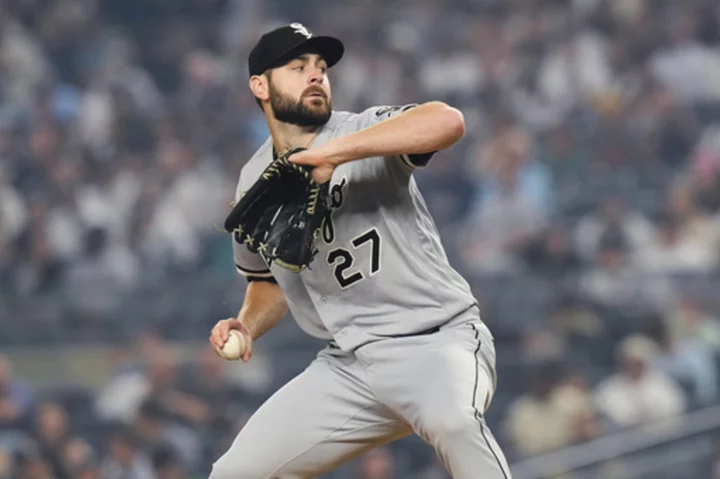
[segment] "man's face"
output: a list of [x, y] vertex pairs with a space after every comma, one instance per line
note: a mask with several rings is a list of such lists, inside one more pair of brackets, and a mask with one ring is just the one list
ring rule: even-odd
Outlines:
[[646, 364], [643, 360], [636, 358], [628, 358], [625, 362], [625, 373], [628, 378], [634, 381], [637, 381], [643, 378], [647, 369]]
[[135, 453], [134, 446], [123, 438], [114, 438], [110, 446], [110, 454], [112, 458], [122, 466], [127, 466], [132, 463]]
[[614, 271], [619, 269], [623, 266], [625, 258], [623, 251], [617, 248], [607, 248], [601, 252], [600, 259], [603, 268], [610, 271]]
[[278, 121], [304, 127], [316, 127], [324, 125], [329, 120], [332, 110], [330, 85], [327, 75], [327, 64], [318, 54], [304, 54], [283, 66], [273, 69], [268, 77], [269, 87], [269, 99], [273, 114]]

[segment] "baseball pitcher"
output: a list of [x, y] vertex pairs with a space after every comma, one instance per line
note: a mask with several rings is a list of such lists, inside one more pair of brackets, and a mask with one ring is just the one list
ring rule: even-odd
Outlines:
[[[414, 169], [426, 166], [436, 151], [450, 147], [465, 134], [462, 113], [439, 101], [416, 105], [373, 107], [359, 113], [333, 111], [328, 70], [342, 58], [345, 48], [337, 38], [313, 35], [304, 25], [294, 23], [263, 34], [249, 55], [249, 88], [264, 112], [271, 135], [242, 169], [235, 200], [249, 199], [248, 192], [282, 173], [278, 165], [303, 167], [317, 187], [309, 202], [317, 202], [318, 190], [326, 195], [329, 207], [315, 238], [310, 266], [293, 269], [275, 259], [265, 244], [238, 226], [232, 234], [235, 266], [249, 280], [244, 303], [237, 317], [220, 321], [211, 331], [210, 342], [216, 350], [222, 349], [232, 330], [241, 333], [245, 340], [244, 361], [251, 359], [252, 343], [273, 327], [289, 311], [305, 333], [327, 341], [327, 345], [302, 373], [274, 394], [255, 412], [227, 452], [215, 462], [209, 479], [314, 479], [371, 449], [410, 434], [417, 434], [433, 447], [448, 472], [456, 479], [510, 479], [507, 462], [483, 418], [495, 390], [495, 352], [492, 335], [480, 318], [478, 306], [466, 281], [449, 265], [437, 230], [413, 178]], [[253, 224], [291, 223], [298, 232], [308, 222], [282, 206], [266, 219], [260, 218]]]

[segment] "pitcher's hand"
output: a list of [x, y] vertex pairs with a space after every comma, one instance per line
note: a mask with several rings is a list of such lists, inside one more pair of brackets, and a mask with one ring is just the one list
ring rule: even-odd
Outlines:
[[331, 178], [336, 166], [326, 154], [324, 148], [320, 147], [314, 149], [310, 149], [298, 152], [289, 157], [290, 162], [302, 165], [307, 165], [313, 167], [312, 174], [313, 179], [316, 183], [321, 184], [327, 183]]
[[252, 352], [252, 336], [244, 324], [236, 318], [229, 318], [219, 321], [213, 328], [209, 340], [215, 351], [222, 349], [229, 336], [231, 330], [237, 330], [244, 336], [246, 343], [246, 349], [241, 358], [245, 363], [250, 359]]

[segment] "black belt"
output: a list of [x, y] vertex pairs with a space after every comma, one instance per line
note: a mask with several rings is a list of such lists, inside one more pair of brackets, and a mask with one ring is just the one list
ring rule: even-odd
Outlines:
[[418, 332], [405, 334], [401, 335], [395, 335], [391, 337], [404, 337], [419, 336], [433, 334], [441, 330], [440, 326], [437, 326], [430, 329]]

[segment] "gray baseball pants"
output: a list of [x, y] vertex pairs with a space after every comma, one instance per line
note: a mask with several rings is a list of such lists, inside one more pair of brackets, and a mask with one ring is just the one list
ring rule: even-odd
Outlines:
[[450, 323], [431, 334], [388, 338], [362, 346], [350, 354], [330, 346], [324, 349], [304, 371], [269, 398], [249, 420], [227, 452], [214, 465], [209, 479], [312, 479], [332, 470], [374, 448], [413, 433], [418, 435], [434, 448], [440, 460], [454, 479], [510, 479], [509, 465], [484, 420], [483, 414], [489, 404], [495, 389], [495, 351], [491, 334], [475, 313]]

